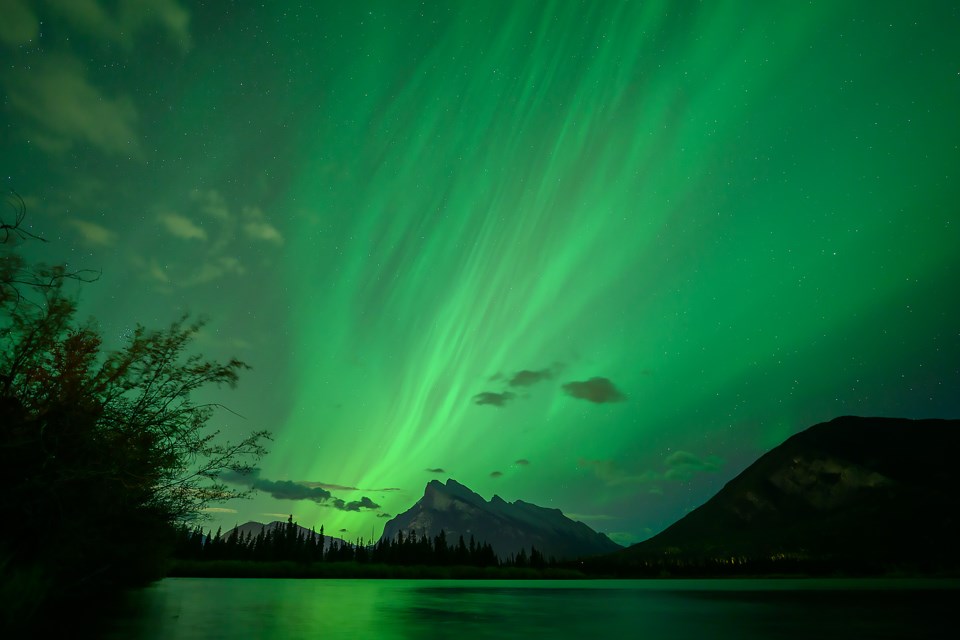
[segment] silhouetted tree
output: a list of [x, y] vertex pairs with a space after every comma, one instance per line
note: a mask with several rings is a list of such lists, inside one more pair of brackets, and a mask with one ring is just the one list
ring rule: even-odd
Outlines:
[[546, 563], [545, 559], [543, 555], [535, 546], [531, 545], [531, 548], [529, 562], [529, 566], [535, 569], [541, 569], [545, 567]]
[[469, 552], [464, 540], [462, 533], [459, 537], [455, 553], [455, 564], [460, 565], [467, 565], [469, 562]]
[[433, 563], [440, 565], [446, 565], [447, 563], [448, 550], [445, 531], [442, 528], [441, 530], [434, 540], [433, 553]]
[[[23, 230], [22, 200], [13, 220], [0, 223], [0, 344], [0, 496], [0, 511], [13, 526], [0, 527], [0, 599], [26, 575], [41, 576], [31, 582], [59, 586], [63, 591], [141, 581], [162, 575], [165, 558], [177, 540], [176, 525], [197, 520], [207, 505], [246, 494], [219, 481], [220, 473], [247, 471], [264, 452], [269, 433], [260, 430], [235, 443], [222, 442], [207, 424], [218, 405], [194, 403], [193, 393], [208, 386], [235, 385], [245, 364], [235, 359], [222, 364], [189, 352], [202, 323], [180, 318], [164, 330], [154, 331], [138, 326], [119, 350], [105, 351], [99, 331], [75, 320], [76, 304], [64, 291], [65, 280], [85, 278], [84, 272], [70, 272], [65, 267], [27, 266], [11, 240], [37, 237]], [[71, 545], [62, 544], [65, 530], [71, 533]], [[136, 531], [136, 536], [117, 536], [117, 531]]]
[[524, 567], [528, 566], [528, 558], [525, 549], [521, 548], [519, 552], [515, 556], [513, 564], [518, 567]]

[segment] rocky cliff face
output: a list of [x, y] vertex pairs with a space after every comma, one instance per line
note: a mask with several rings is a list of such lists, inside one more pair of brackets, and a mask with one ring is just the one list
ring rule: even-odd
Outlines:
[[450, 478], [445, 485], [435, 480], [427, 484], [422, 498], [410, 509], [390, 520], [385, 526], [383, 537], [395, 539], [398, 531], [425, 534], [432, 538], [444, 531], [448, 542], [455, 544], [461, 534], [467, 543], [472, 535], [477, 543], [488, 542], [502, 559], [515, 554], [522, 548], [529, 552], [533, 545], [546, 556], [565, 559], [611, 552], [621, 547], [604, 535], [594, 531], [585, 524], [568, 519], [559, 509], [549, 509], [521, 501], [508, 503], [496, 495], [489, 501]]

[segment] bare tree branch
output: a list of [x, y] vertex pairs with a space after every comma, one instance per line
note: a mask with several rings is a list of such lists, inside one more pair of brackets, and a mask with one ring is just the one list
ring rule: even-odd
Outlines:
[[43, 238], [23, 228], [23, 223], [26, 213], [26, 208], [25, 203], [22, 197], [11, 189], [9, 192], [4, 194], [4, 199], [8, 209], [12, 212], [12, 222], [8, 222], [5, 218], [0, 217], [0, 233], [2, 233], [2, 238], [0, 238], [0, 244], [6, 244], [10, 241], [15, 238], [22, 240], [31, 239], [43, 242], [48, 242]]

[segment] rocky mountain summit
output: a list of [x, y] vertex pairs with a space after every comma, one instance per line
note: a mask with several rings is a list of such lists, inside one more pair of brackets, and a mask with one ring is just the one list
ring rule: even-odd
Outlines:
[[433, 538], [443, 530], [448, 542], [455, 544], [461, 535], [467, 542], [472, 535], [477, 543], [488, 542], [502, 559], [525, 549], [528, 554], [533, 546], [547, 558], [566, 559], [612, 552], [622, 548], [603, 534], [594, 531], [586, 525], [568, 518], [558, 509], [549, 509], [519, 500], [509, 503], [496, 495], [489, 501], [453, 479], [448, 479], [445, 485], [435, 479], [427, 484], [422, 498], [408, 510], [387, 522], [382, 536], [394, 540], [400, 530], [406, 535], [413, 531], [419, 536], [426, 535]]

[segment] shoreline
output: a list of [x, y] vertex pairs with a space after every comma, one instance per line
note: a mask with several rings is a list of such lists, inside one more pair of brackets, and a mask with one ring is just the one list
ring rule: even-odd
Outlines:
[[650, 573], [609, 573], [592, 571], [588, 572], [562, 567], [535, 568], [374, 564], [341, 562], [304, 564], [287, 561], [265, 562], [222, 560], [218, 561], [175, 561], [166, 573], [164, 577], [189, 578], [366, 579], [520, 580], [720, 580], [848, 580], [865, 579], [883, 581], [914, 580], [957, 581], [960, 587], [960, 574], [953, 572], [930, 573], [895, 570], [880, 573], [835, 571], [830, 573], [808, 572], [728, 573], [685, 571]]

